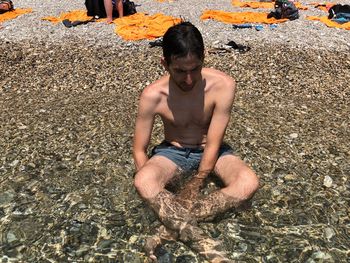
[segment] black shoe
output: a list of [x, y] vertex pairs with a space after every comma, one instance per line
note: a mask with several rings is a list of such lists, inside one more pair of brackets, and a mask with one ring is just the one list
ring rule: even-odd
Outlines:
[[156, 47], [157, 46], [162, 47], [162, 39], [157, 39], [157, 40], [149, 42], [150, 47]]
[[70, 28], [73, 26], [71, 22], [72, 21], [67, 20], [69, 19], [65, 19], [61, 22], [63, 23], [65, 27]]
[[234, 49], [239, 51], [240, 52], [244, 53], [250, 50], [250, 47], [241, 45], [236, 43], [237, 42], [231, 41], [230, 41], [225, 45], [229, 46]]

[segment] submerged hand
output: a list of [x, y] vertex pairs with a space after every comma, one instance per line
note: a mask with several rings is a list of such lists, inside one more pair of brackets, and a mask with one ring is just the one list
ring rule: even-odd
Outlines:
[[180, 192], [178, 196], [178, 201], [187, 208], [190, 208], [192, 205], [196, 200], [197, 199], [204, 182], [204, 178], [201, 178], [194, 176], [184, 187]]

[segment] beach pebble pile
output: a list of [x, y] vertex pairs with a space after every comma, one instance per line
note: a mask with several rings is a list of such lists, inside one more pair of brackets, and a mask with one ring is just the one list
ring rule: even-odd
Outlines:
[[[200, 17], [205, 10], [221, 10], [231, 12], [242, 12], [246, 11], [261, 12], [269, 12], [273, 10], [265, 9], [255, 9], [234, 7], [229, 0], [190, 0], [177, 0], [160, 2], [155, 0], [135, 0], [137, 11], [152, 15], [158, 13], [181, 18], [196, 25], [202, 33], [207, 46], [211, 46], [215, 43], [219, 42], [223, 44], [232, 40], [238, 43], [246, 45], [256, 42], [266, 45], [273, 43], [291, 46], [297, 48], [310, 48], [334, 50], [350, 50], [350, 31], [328, 27], [320, 22], [307, 20], [305, 16], [326, 16], [327, 12], [319, 10], [312, 5], [315, 1], [311, 0], [300, 1], [309, 10], [300, 10], [300, 19], [279, 24], [275, 26], [262, 25], [262, 30], [250, 29], [234, 29], [232, 25], [212, 20], [201, 20]], [[73, 38], [77, 38], [95, 45], [116, 47], [122, 44], [146, 45], [148, 41], [125, 42], [113, 32], [115, 25], [107, 25], [103, 23], [92, 23], [68, 29], [61, 23], [55, 25], [40, 19], [47, 16], [58, 16], [63, 12], [75, 10], [85, 10], [84, 0], [67, 0], [46, 2], [38, 0], [16, 0], [14, 5], [19, 8], [33, 8], [33, 13], [22, 16], [16, 19], [4, 23], [1, 30], [0, 39], [7, 41], [36, 40], [45, 40], [45, 42], [58, 43]], [[347, 0], [342, 0], [335, 3], [345, 4]]]

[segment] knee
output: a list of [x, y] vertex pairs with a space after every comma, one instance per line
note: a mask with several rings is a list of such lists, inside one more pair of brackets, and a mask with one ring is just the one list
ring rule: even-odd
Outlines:
[[146, 194], [144, 194], [147, 181], [146, 182], [145, 177], [142, 173], [138, 172], [135, 176], [134, 181], [134, 186], [138, 193], [143, 197]]
[[150, 199], [156, 196], [160, 191], [160, 190], [156, 182], [149, 176], [141, 171], [140, 171], [135, 175], [134, 182], [134, 186], [139, 194], [143, 199]]
[[252, 198], [255, 192], [258, 190], [259, 186], [259, 179], [255, 173], [251, 170], [251, 169], [247, 168], [246, 169], [242, 169], [235, 177], [227, 186], [224, 191], [227, 194], [234, 197], [241, 202], [243, 202]]
[[240, 176], [242, 179], [245, 191], [245, 195], [247, 199], [250, 199], [258, 189], [259, 187], [259, 179], [257, 175], [250, 169], [246, 169], [248, 170], [243, 171], [241, 175]]

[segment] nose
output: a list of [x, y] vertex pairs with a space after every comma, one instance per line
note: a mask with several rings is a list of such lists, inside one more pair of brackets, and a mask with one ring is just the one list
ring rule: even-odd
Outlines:
[[187, 73], [186, 76], [185, 81], [187, 85], [192, 85], [193, 81], [193, 79], [191, 73]]

